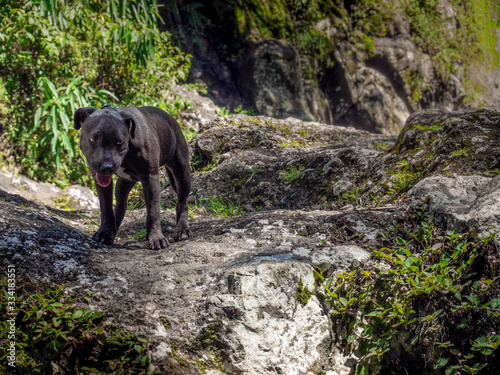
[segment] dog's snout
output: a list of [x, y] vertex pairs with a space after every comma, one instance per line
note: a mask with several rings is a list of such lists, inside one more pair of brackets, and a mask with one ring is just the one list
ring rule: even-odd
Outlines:
[[113, 173], [115, 169], [113, 164], [109, 163], [102, 163], [101, 166], [100, 170], [102, 174], [106, 175], [111, 174]]

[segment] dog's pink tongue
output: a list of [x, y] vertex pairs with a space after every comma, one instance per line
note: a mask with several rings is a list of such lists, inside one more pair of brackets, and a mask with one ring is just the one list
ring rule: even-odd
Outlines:
[[99, 185], [103, 187], [107, 187], [110, 184], [112, 177], [111, 175], [104, 175], [97, 173], [96, 172], [97, 181]]

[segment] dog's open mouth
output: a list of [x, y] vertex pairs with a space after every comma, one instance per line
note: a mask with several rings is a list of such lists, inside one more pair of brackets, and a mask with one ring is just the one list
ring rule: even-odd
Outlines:
[[95, 176], [98, 183], [101, 187], [106, 187], [111, 183], [112, 177], [111, 175], [104, 175], [97, 173], [95, 173]]

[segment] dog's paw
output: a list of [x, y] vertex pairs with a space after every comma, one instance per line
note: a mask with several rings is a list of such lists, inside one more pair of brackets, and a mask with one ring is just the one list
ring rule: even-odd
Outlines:
[[190, 237], [191, 235], [191, 231], [189, 226], [187, 222], [183, 223], [178, 223], [176, 229], [174, 237], [175, 242], [176, 241], [181, 241]]
[[150, 249], [155, 250], [163, 249], [168, 247], [169, 245], [168, 239], [161, 234], [159, 235], [150, 235], [148, 240]]
[[114, 241], [115, 235], [113, 231], [108, 228], [101, 228], [93, 235], [92, 239], [105, 245], [112, 245]]

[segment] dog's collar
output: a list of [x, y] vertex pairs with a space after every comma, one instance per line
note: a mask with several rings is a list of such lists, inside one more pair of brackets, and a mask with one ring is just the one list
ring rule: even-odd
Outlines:
[[118, 111], [119, 112], [121, 112], [121, 110], [116, 107], [116, 106], [108, 104], [105, 105], [99, 109], [110, 108], [112, 108]]

